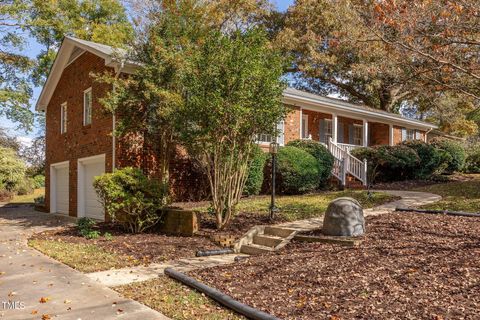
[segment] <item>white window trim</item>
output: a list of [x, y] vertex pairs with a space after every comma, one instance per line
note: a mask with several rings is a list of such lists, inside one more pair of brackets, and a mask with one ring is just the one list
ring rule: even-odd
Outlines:
[[[272, 141], [273, 143], [272, 136], [270, 134], [258, 134], [257, 137], [257, 143], [263, 145], [269, 145]], [[271, 137], [271, 141], [270, 142], [265, 140], [260, 140], [261, 135], [262, 136], [269, 136]]]
[[[353, 140], [353, 144], [356, 145], [362, 146], [363, 144], [363, 134], [364, 136], [363, 123], [362, 125], [358, 124], [353, 124], [354, 130]], [[357, 127], [359, 130], [360, 128], [360, 143], [358, 144], [355, 143], [355, 135]]]
[[[325, 124], [324, 133], [324, 137], [326, 141], [325, 143], [328, 145], [329, 139], [332, 138], [333, 139], [333, 119], [330, 119], [326, 118], [325, 120], [324, 118]], [[330, 133], [329, 130], [329, 126], [330, 128]]]
[[[92, 123], [93, 102], [92, 88], [91, 87], [83, 91], [83, 124], [84, 126], [89, 125]], [[86, 94], [89, 93], [90, 93], [90, 118], [90, 122], [87, 123], [87, 114], [86, 110], [87, 104], [86, 105], [87, 100], [86, 99]]]
[[60, 133], [63, 134], [67, 132], [68, 126], [69, 125], [65, 126], [66, 122], [68, 122], [68, 116], [67, 112], [68, 112], [67, 102], [65, 102], [61, 104], [60, 112], [61, 110], [60, 129]]
[[[308, 130], [308, 114], [302, 114], [301, 129], [302, 140], [303, 139], [307, 139], [309, 137]], [[305, 127], [303, 127], [303, 123], [305, 123]]]

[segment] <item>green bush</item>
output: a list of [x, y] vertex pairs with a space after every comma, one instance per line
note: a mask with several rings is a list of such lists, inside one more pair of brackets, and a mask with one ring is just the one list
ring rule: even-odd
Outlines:
[[133, 233], [140, 233], [152, 227], [159, 222], [161, 216], [160, 211], [168, 202], [168, 188], [160, 184], [159, 181], [147, 178], [142, 171], [136, 168], [127, 167], [122, 169], [117, 170], [113, 173], [107, 173], [97, 177], [94, 182], [94, 187], [104, 206], [105, 210], [112, 220], [118, 222], [127, 230]]
[[37, 205], [44, 205], [45, 203], [45, 197], [46, 196], [43, 195], [39, 196], [35, 198], [34, 199], [34, 203]]
[[464, 147], [460, 143], [447, 139], [437, 138], [431, 143], [437, 148], [443, 150], [448, 154], [448, 159], [446, 168], [444, 172], [450, 174], [462, 170], [465, 164], [466, 157], [466, 153]]
[[45, 187], [45, 176], [43, 175], [35, 175], [33, 178], [33, 184], [34, 182], [33, 188], [36, 189], [40, 188]]
[[26, 168], [24, 163], [17, 155], [13, 149], [5, 148], [0, 146], [0, 190], [14, 191], [18, 190], [18, 188], [23, 182], [25, 175]]
[[439, 174], [443, 173], [447, 166], [450, 158], [449, 154], [443, 150], [435, 147], [434, 145], [425, 143], [425, 142], [418, 140], [411, 141], [406, 141], [401, 144], [412, 149], [416, 152], [420, 159], [419, 165], [415, 168], [414, 173], [415, 178], [425, 179], [430, 177], [434, 174]]
[[366, 147], [358, 148], [352, 151], [352, 155], [360, 159], [366, 159], [368, 164], [368, 179], [370, 183], [380, 180], [385, 182], [401, 180], [415, 177], [415, 170], [419, 167], [420, 159], [415, 150], [404, 145], [399, 145], [395, 146], [384, 146]]
[[374, 182], [379, 172], [378, 150], [374, 148], [370, 147], [359, 147], [352, 150], [351, 154], [358, 159], [362, 160], [367, 160], [367, 180], [369, 184]]
[[244, 195], [258, 195], [261, 189], [264, 177], [264, 169], [267, 158], [267, 153], [264, 152], [258, 145], [254, 145], [252, 152], [251, 159], [248, 165], [247, 177], [243, 191]]
[[319, 142], [312, 140], [305, 140], [295, 140], [288, 143], [287, 146], [291, 146], [296, 147], [303, 150], [307, 152], [316, 158], [318, 163], [319, 177], [319, 186], [323, 186], [328, 180], [331, 174], [333, 166], [334, 160], [333, 155], [329, 152], [327, 148]]
[[33, 193], [35, 183], [33, 178], [25, 177], [17, 186], [15, 192], [19, 195], [25, 195]]
[[315, 190], [318, 185], [318, 179], [319, 175], [318, 162], [311, 154], [299, 148], [291, 146], [286, 146], [279, 149], [277, 157], [278, 170], [277, 171], [279, 179], [278, 180], [278, 192], [286, 194], [300, 194]]
[[80, 235], [87, 239], [95, 239], [99, 237], [100, 236], [100, 232], [92, 229], [96, 223], [93, 219], [85, 217], [83, 217], [77, 220], [77, 228], [79, 232]]
[[480, 150], [477, 151], [472, 153], [466, 158], [465, 167], [465, 172], [470, 173], [480, 173]]

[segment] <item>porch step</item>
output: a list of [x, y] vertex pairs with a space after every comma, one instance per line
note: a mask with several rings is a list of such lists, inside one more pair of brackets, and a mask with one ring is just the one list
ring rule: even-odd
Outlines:
[[272, 252], [275, 250], [273, 248], [261, 245], [255, 244], [251, 243], [253, 244], [243, 245], [241, 246], [240, 252], [245, 254], [254, 255], [264, 254], [267, 253]]
[[282, 238], [286, 238], [296, 231], [297, 230], [287, 228], [275, 227], [271, 226], [267, 226], [264, 230], [264, 235], [268, 235]]
[[253, 244], [256, 244], [272, 248], [274, 248], [283, 241], [283, 238], [279, 237], [272, 236], [266, 235], [255, 235], [253, 238]]

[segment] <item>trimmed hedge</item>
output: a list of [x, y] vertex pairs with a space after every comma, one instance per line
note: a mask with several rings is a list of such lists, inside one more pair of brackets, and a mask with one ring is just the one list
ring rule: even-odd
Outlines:
[[245, 184], [243, 191], [244, 195], [257, 195], [260, 193], [262, 185], [264, 178], [264, 169], [268, 154], [261, 149], [258, 145], [254, 145], [252, 152], [251, 159], [248, 166], [247, 178]]
[[448, 165], [450, 157], [444, 150], [437, 148], [431, 144], [426, 143], [420, 140], [415, 140], [411, 141], [406, 141], [401, 144], [412, 149], [416, 152], [418, 156], [420, 161], [418, 166], [414, 168], [414, 173], [415, 178], [424, 179], [429, 177], [433, 174], [439, 174], [443, 172]]
[[445, 169], [445, 173], [451, 174], [458, 171], [462, 170], [465, 164], [466, 157], [466, 153], [464, 147], [460, 143], [447, 139], [437, 138], [432, 141], [432, 145], [439, 149], [444, 150], [448, 156], [447, 165]]
[[409, 179], [414, 177], [414, 170], [420, 164], [420, 159], [417, 153], [411, 148], [401, 145], [395, 146], [381, 146], [377, 148], [378, 154], [378, 159], [379, 163], [382, 168], [382, 175], [389, 181]]
[[317, 159], [307, 152], [299, 148], [291, 146], [287, 146], [280, 148], [277, 157], [277, 169], [278, 181], [277, 188], [280, 193], [289, 194], [300, 194], [315, 190], [318, 186], [319, 168]]
[[296, 147], [303, 150], [307, 152], [316, 158], [318, 163], [319, 177], [319, 187], [323, 186], [328, 180], [331, 175], [332, 170], [334, 161], [334, 157], [333, 156], [324, 145], [317, 141], [311, 140], [295, 140], [290, 142], [286, 145]]
[[403, 145], [399, 145], [395, 146], [385, 146], [367, 147], [358, 148], [352, 151], [352, 155], [360, 159], [367, 159], [370, 183], [376, 180], [385, 181], [394, 181], [408, 179], [414, 177], [415, 168], [419, 167], [420, 160], [419, 156], [413, 149]]
[[470, 173], [480, 173], [480, 150], [471, 154], [466, 158], [465, 167], [465, 172]]

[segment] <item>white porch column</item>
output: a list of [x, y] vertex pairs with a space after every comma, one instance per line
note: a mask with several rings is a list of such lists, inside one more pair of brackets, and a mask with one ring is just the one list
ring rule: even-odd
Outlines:
[[389, 126], [389, 145], [392, 146], [394, 145], [394, 133], [393, 126], [391, 123]]
[[363, 145], [364, 147], [368, 147], [368, 130], [369, 124], [367, 120], [365, 119], [363, 119]]
[[336, 114], [332, 114], [332, 139], [334, 143], [337, 143], [338, 141], [338, 118]]
[[303, 114], [303, 108], [300, 107], [300, 111], [299, 124], [299, 139], [303, 139], [303, 128], [302, 124]]

